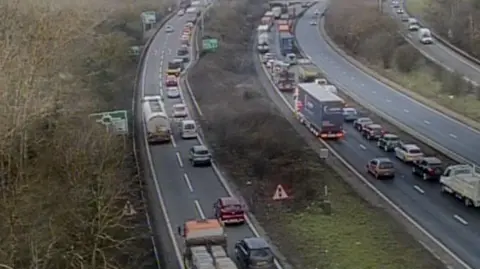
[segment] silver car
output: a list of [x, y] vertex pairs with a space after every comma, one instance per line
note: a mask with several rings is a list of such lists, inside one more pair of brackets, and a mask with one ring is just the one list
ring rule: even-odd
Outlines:
[[211, 155], [209, 151], [206, 146], [200, 145], [196, 145], [191, 148], [189, 154], [189, 159], [192, 165], [192, 166], [203, 165], [207, 165], [207, 166], [211, 165]]

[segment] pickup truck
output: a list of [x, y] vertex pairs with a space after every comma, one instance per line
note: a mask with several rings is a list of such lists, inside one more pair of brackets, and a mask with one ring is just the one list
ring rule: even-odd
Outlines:
[[448, 167], [440, 178], [441, 190], [442, 192], [451, 194], [464, 202], [465, 206], [469, 207], [471, 206], [476, 207], [480, 207], [480, 174], [477, 168], [473, 166], [466, 164], [460, 164], [458, 165], [453, 165]]

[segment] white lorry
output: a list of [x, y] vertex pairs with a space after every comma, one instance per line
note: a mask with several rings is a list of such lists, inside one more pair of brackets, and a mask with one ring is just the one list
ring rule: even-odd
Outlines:
[[447, 167], [443, 174], [440, 178], [441, 190], [442, 192], [451, 194], [460, 199], [464, 201], [465, 206], [480, 207], [480, 171], [474, 166], [464, 164], [454, 165]]
[[143, 112], [146, 131], [147, 140], [150, 144], [158, 142], [169, 142], [171, 139], [171, 130], [170, 123], [163, 104], [162, 98], [159, 94], [155, 96], [147, 96], [142, 99]]
[[261, 33], [259, 32], [257, 39], [257, 48], [259, 53], [267, 53], [269, 50], [269, 34], [266, 32]]
[[433, 42], [433, 40], [431, 32], [428, 28], [420, 28], [418, 31], [418, 37], [419, 41], [423, 44], [432, 44]]
[[411, 31], [417, 31], [421, 28], [420, 27], [418, 20], [414, 18], [409, 18], [408, 21], [408, 30]]
[[273, 17], [276, 19], [280, 19], [280, 18], [282, 14], [282, 8], [277, 6], [276, 6], [272, 8]]

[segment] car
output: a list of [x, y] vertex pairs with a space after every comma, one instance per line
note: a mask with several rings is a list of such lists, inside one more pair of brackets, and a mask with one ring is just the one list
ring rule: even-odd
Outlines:
[[404, 162], [412, 162], [423, 158], [424, 156], [423, 152], [421, 150], [417, 145], [413, 144], [408, 144], [400, 143], [399, 146], [398, 146], [394, 149], [396, 158], [397, 158]]
[[379, 124], [371, 123], [373, 124], [368, 124], [363, 127], [362, 130], [362, 135], [368, 140], [376, 140], [380, 138], [384, 134], [383, 127]]
[[181, 97], [180, 96], [180, 89], [179, 91], [178, 87], [167, 87], [167, 97], [172, 99], [177, 98]]
[[346, 107], [342, 109], [344, 110], [343, 111], [344, 121], [347, 122], [352, 122], [358, 119], [358, 113], [356, 109], [351, 107]]
[[403, 9], [397, 9], [396, 12], [398, 14], [404, 14], [405, 13]]
[[320, 13], [320, 12], [317, 8], [314, 13], [315, 15], [319, 15]]
[[272, 53], [268, 52], [264, 54], [262, 58], [262, 61], [265, 65], [269, 60], [273, 60], [275, 57], [276, 56]]
[[244, 223], [245, 221], [244, 208], [238, 199], [233, 197], [224, 197], [218, 199], [214, 204], [214, 215], [221, 223], [226, 224], [233, 224]]
[[183, 16], [185, 13], [186, 12], [182, 9], [180, 9], [177, 14], [179, 16]]
[[378, 157], [380, 158], [375, 158], [369, 161], [367, 165], [366, 164], [367, 173], [371, 174], [377, 179], [388, 177], [389, 178], [394, 178], [395, 176], [395, 170], [393, 162], [388, 158], [384, 157]]
[[193, 28], [194, 26], [194, 22], [187, 22], [185, 25], [185, 27]]
[[191, 148], [189, 152], [189, 160], [192, 165], [192, 166], [205, 165], [211, 165], [211, 155], [208, 149], [208, 148], [203, 145], [196, 145], [192, 147]]
[[400, 8], [400, 3], [397, 1], [393, 1], [392, 4], [393, 8], [398, 8], [396, 9]]
[[401, 21], [404, 22], [408, 22], [410, 18], [407, 14], [403, 14], [401, 17]]
[[373, 122], [370, 118], [366, 117], [362, 117], [357, 119], [353, 122], [353, 127], [360, 132], [362, 131], [364, 126], [370, 124], [374, 123]]
[[172, 116], [175, 118], [184, 118], [188, 116], [187, 106], [186, 105], [182, 103], [183, 104], [175, 104], [173, 105], [173, 109]]
[[177, 87], [178, 85], [177, 77], [173, 75], [168, 75], [166, 78], [165, 85], [168, 87]]
[[245, 238], [237, 242], [234, 247], [236, 259], [237, 259], [238, 263], [242, 269], [249, 269], [264, 268], [266, 269], [275, 267], [274, 256], [272, 251], [269, 245], [266, 240], [260, 237], [251, 237], [249, 238]]
[[310, 25], [317, 25], [317, 21], [315, 20], [311, 20], [310, 23]]
[[188, 57], [189, 53], [188, 46], [184, 45], [182, 45], [182, 47], [177, 50], [177, 56], [182, 58], [187, 57]]
[[167, 33], [171, 33], [175, 31], [174, 30], [173, 26], [169, 25], [167, 25], [165, 29], [165, 30]]
[[394, 149], [398, 146], [400, 142], [400, 138], [397, 135], [389, 133], [386, 133], [378, 139], [377, 144], [377, 146], [381, 149], [386, 152], [394, 151]]
[[444, 171], [441, 160], [435, 157], [425, 157], [423, 158], [413, 162], [412, 173], [412, 174], [416, 175], [421, 176], [423, 180], [438, 180], [443, 173]]

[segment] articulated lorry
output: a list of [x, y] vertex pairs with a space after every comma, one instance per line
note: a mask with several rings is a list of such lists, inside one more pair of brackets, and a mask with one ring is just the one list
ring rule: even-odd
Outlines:
[[294, 91], [296, 82], [295, 77], [295, 73], [289, 69], [289, 65], [283, 62], [279, 61], [273, 63], [273, 79], [277, 87], [280, 91]]
[[296, 88], [294, 94], [295, 108], [297, 116], [302, 124], [303, 123], [315, 136], [327, 139], [339, 139], [344, 137], [343, 123], [344, 123], [343, 109], [345, 105], [344, 100], [327, 89], [325, 85], [321, 85], [314, 83], [299, 83]]
[[142, 99], [144, 122], [146, 130], [147, 141], [151, 144], [159, 142], [169, 142], [171, 139], [171, 131], [170, 122], [166, 113], [164, 105], [161, 96], [147, 96]]
[[264, 33], [259, 33], [257, 37], [257, 49], [259, 53], [265, 53], [269, 51], [269, 34], [266, 32], [262, 32]]
[[185, 222], [183, 226], [178, 228], [178, 232], [184, 239], [184, 264], [186, 269], [238, 269], [235, 263], [228, 257], [227, 250], [227, 236], [223, 227], [217, 219], [204, 219], [200, 220], [193, 220]]
[[463, 201], [466, 206], [480, 207], [480, 172], [477, 167], [465, 164], [461, 164], [457, 165], [453, 165], [448, 167], [440, 178], [441, 190], [442, 192], [451, 194]]
[[280, 32], [279, 35], [279, 37], [280, 51], [283, 56], [285, 56], [290, 53], [293, 53], [294, 42], [294, 38], [292, 34], [289, 32]]

